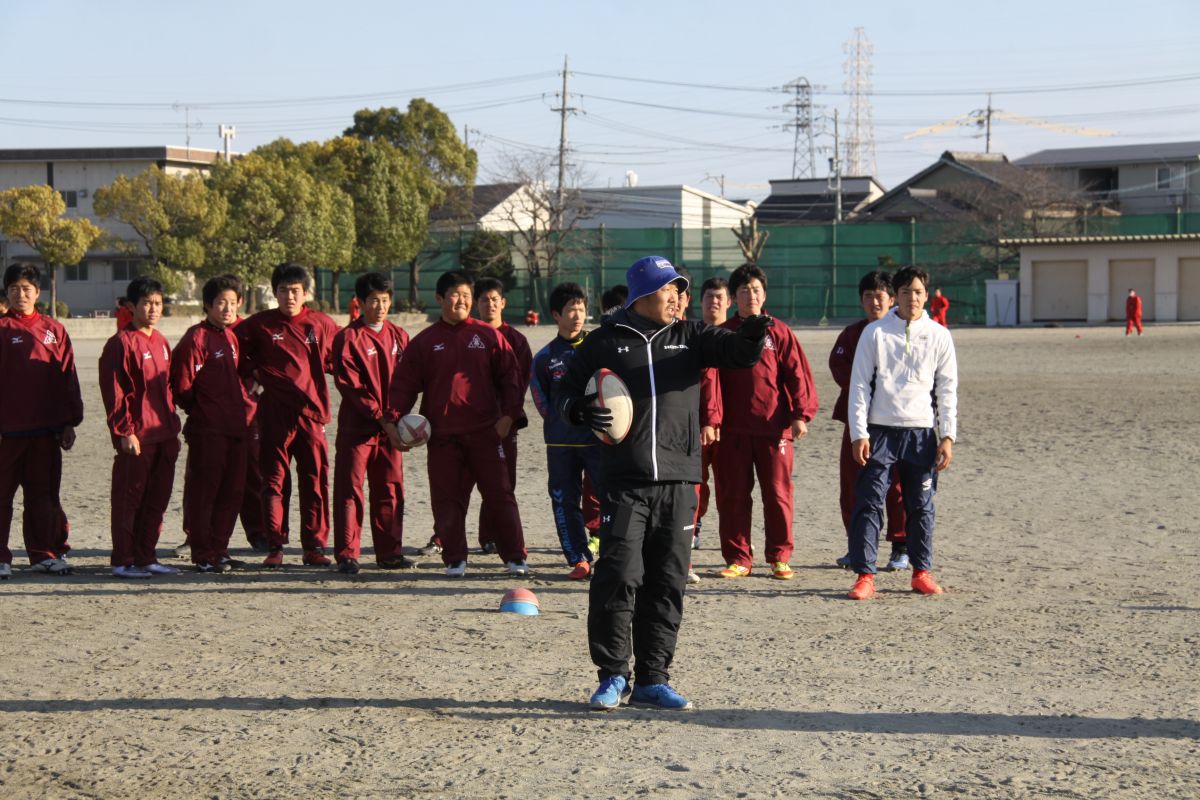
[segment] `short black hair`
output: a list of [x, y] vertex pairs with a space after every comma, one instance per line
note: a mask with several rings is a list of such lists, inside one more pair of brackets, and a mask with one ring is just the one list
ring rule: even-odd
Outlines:
[[490, 291], [497, 291], [502, 298], [506, 296], [505, 287], [502, 281], [492, 276], [484, 276], [475, 281], [473, 287], [473, 296], [477, 298]]
[[233, 291], [239, 300], [244, 297], [242, 280], [236, 275], [227, 273], [208, 279], [202, 289], [202, 299], [204, 308], [210, 308], [221, 293], [228, 290]]
[[679, 276], [685, 279], [686, 288], [681, 288], [680, 294], [685, 294], [691, 295], [693, 283], [690, 272], [684, 265], [676, 265], [675, 270]]
[[910, 285], [916, 279], [921, 280], [923, 286], [927, 291], [930, 284], [930, 275], [924, 270], [915, 266], [905, 266], [897, 271], [893, 277], [893, 285], [896, 292]]
[[37, 266], [31, 263], [25, 262], [19, 262], [11, 265], [5, 270], [4, 277], [4, 289], [7, 290], [9, 286], [23, 279], [28, 281], [40, 289], [41, 283], [41, 273]]
[[306, 292], [312, 291], [312, 277], [308, 270], [301, 265], [289, 262], [285, 262], [276, 266], [273, 271], [271, 278], [272, 293], [277, 292], [280, 285], [302, 284]]
[[586, 293], [579, 284], [571, 282], [565, 282], [554, 287], [549, 296], [549, 306], [553, 312], [562, 313], [566, 305], [578, 301], [583, 301], [586, 306], [587, 298]]
[[355, 295], [361, 302], [365, 302], [372, 293], [385, 293], [391, 296], [394, 288], [393, 282], [389, 276], [381, 272], [374, 271], [362, 274], [356, 279], [354, 287]]
[[894, 292], [892, 276], [884, 270], [875, 270], [864, 275], [860, 280], [858, 286], [859, 296], [867, 292], [873, 292], [881, 290], [886, 291], [889, 296], [893, 296]]
[[601, 300], [602, 309], [606, 311], [612, 308], [623, 307], [628, 297], [628, 286], [619, 284], [614, 286], [602, 293]]
[[440, 296], [444, 296], [448, 290], [464, 284], [473, 289], [474, 285], [474, 280], [469, 272], [462, 270], [452, 270], [444, 273], [438, 278], [435, 289], [435, 293]]
[[734, 270], [731, 274], [728, 283], [728, 288], [731, 296], [735, 294], [741, 285], [748, 284], [750, 280], [756, 279], [760, 281], [765, 290], [768, 284], [767, 277], [764, 271], [755, 264], [749, 263], [745, 263]]
[[154, 294], [165, 296], [165, 290], [163, 284], [155, 278], [148, 276], [138, 276], [131, 281], [127, 289], [125, 294], [129, 301], [135, 305], [142, 299]]
[[718, 276], [714, 276], [705, 280], [701, 286], [701, 298], [709, 291], [725, 290], [729, 294], [729, 283], [725, 278]]

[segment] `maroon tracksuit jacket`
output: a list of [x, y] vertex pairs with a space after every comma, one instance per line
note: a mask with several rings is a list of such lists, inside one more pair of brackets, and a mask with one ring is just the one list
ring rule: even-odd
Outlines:
[[333, 520], [337, 561], [359, 560], [364, 507], [363, 479], [370, 483], [370, 520], [376, 562], [397, 561], [402, 556], [404, 499], [402, 453], [392, 448], [381, 426], [387, 419], [388, 388], [409, 342], [408, 334], [401, 328], [385, 320], [380, 331], [373, 331], [361, 316], [335, 336], [332, 354], [335, 384], [342, 398], [338, 416], [333, 495]]
[[[818, 398], [808, 361], [794, 333], [785, 325], [776, 325], [767, 333], [761, 358], [751, 370], [723, 369], [718, 372], [722, 410], [719, 422], [723, 438], [716, 454], [717, 471], [716, 492], [720, 521], [719, 530], [725, 562], [752, 567], [750, 544], [751, 508], [745, 499], [750, 496], [756, 472], [763, 504], [766, 540], [765, 557], [768, 563], [790, 561], [792, 551], [793, 491], [791, 476], [793, 460], [791, 423], [795, 420], [811, 421], [818, 409]], [[743, 322], [735, 315], [721, 326], [736, 332]]]
[[[512, 325], [505, 322], [497, 330], [512, 349], [517, 362], [518, 373], [522, 377], [522, 398], [526, 395], [532, 376], [532, 353], [527, 338]], [[528, 426], [528, 420], [522, 400], [521, 410], [514, 420], [511, 430], [503, 442], [510, 481], [515, 491], [517, 468], [517, 439], [518, 431]], [[487, 502], [481, 502], [480, 507], [478, 529], [479, 543], [481, 547], [494, 540], [494, 536], [490, 533], [490, 526], [487, 521], [491, 519], [491, 512]]]
[[522, 529], [502, 442], [493, 427], [503, 414], [517, 419], [523, 404], [522, 388], [527, 377], [520, 374], [513, 351], [502, 335], [485, 323], [470, 318], [456, 325], [439, 320], [414, 337], [390, 385], [389, 412], [393, 419], [408, 413], [420, 393], [420, 413], [430, 421], [432, 437], [428, 446], [428, 466], [435, 535], [442, 542], [444, 563], [450, 564], [467, 559], [465, 520], [473, 484], [477, 485], [492, 514], [488, 522], [504, 561], [524, 560], [526, 554]]
[[24, 508], [23, 532], [27, 554], [32, 564], [61, 555], [66, 549], [58, 510], [62, 460], [58, 437], [66, 426], [79, 426], [84, 412], [71, 342], [65, 328], [53, 318], [36, 313], [25, 317], [12, 310], [0, 318], [0, 372], [7, 386], [0, 393], [0, 563], [11, 563], [13, 557], [8, 547], [16, 489], [22, 487]]
[[183, 430], [188, 446], [187, 466], [185, 471], [184, 512], [193, 563], [217, 564], [228, 556], [228, 544], [242, 504], [248, 455], [252, 406], [239, 373], [240, 346], [232, 328], [219, 329], [207, 320], [187, 330], [172, 354], [170, 381], [174, 401], [188, 414]]
[[[156, 561], [155, 550], [173, 484], [175, 464], [180, 448], [179, 439], [180, 423], [169, 389], [170, 348], [162, 334], [152, 328], [148, 335], [131, 324], [106, 341], [99, 362], [100, 389], [107, 415], [107, 422], [116, 452], [112, 475], [111, 523], [113, 549], [110, 563], [114, 566], [143, 566]], [[119, 447], [120, 438], [135, 435], [140, 443], [141, 455], [122, 454]]]
[[332, 371], [332, 345], [339, 328], [333, 320], [321, 312], [305, 309], [291, 319], [275, 308], [255, 314], [235, 327], [242, 348], [242, 374], [251, 374], [263, 388], [257, 413], [260, 438], [260, 464], [263, 480], [262, 491], [269, 543], [275, 549], [287, 542], [283, 521], [286, 516], [282, 494], [290, 460], [295, 457], [300, 501], [302, 547], [307, 551], [325, 547], [328, 536], [328, 451], [324, 428], [330, 419], [329, 391], [323, 374]]
[[[853, 460], [848, 429], [848, 391], [855, 353], [862, 334], [870, 320], [863, 319], [846, 327], [835, 342], [829, 357], [829, 368], [840, 391], [832, 413], [833, 420], [842, 422], [844, 426], [839, 458], [840, 489], [839, 494], [840, 509], [844, 525], [848, 534], [855, 501], [855, 483], [862, 468]], [[906, 518], [898, 479], [894, 477], [886, 498], [887, 528], [887, 541], [902, 543], [906, 541], [905, 534]]]

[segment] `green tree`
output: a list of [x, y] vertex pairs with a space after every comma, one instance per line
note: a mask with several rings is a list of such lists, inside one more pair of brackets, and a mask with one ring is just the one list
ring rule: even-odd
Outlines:
[[209, 178], [209, 187], [224, 199], [228, 208], [227, 218], [213, 245], [213, 257], [209, 259], [209, 271], [234, 271], [250, 286], [267, 281], [274, 266], [284, 261], [293, 261], [312, 267], [322, 266], [335, 271], [345, 270], [351, 262], [354, 238], [354, 214], [352, 201], [338, 189], [315, 179], [298, 163], [252, 153], [227, 164], [217, 164]]
[[66, 208], [63, 197], [49, 185], [32, 185], [0, 191], [0, 233], [23, 243], [37, 252], [51, 274], [51, 293], [49, 306], [52, 315], [57, 314], [57, 271], [60, 266], [79, 264], [88, 249], [104, 232], [88, 219], [62, 219]]
[[488, 276], [497, 278], [504, 282], [506, 286], [512, 286], [514, 267], [511, 246], [505, 236], [495, 231], [475, 230], [460, 252], [460, 264], [477, 276]]
[[[178, 291], [182, 282], [181, 271], [199, 272], [206, 266], [211, 242], [225, 222], [227, 207], [225, 198], [211, 191], [200, 174], [173, 175], [153, 166], [133, 178], [121, 175], [110, 185], [95, 191], [94, 207], [98, 215], [124, 222], [134, 230], [151, 261], [150, 273], [159, 278], [170, 292]], [[116, 246], [136, 252], [138, 247], [120, 243]]]

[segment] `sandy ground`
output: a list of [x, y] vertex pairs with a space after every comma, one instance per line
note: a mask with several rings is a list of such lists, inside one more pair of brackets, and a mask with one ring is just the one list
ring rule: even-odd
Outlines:
[[[880, 576], [880, 597], [867, 604], [843, 600], [851, 575], [830, 565], [845, 548], [835, 495], [839, 426], [827, 418], [835, 393], [824, 363], [837, 330], [798, 332], [816, 370], [823, 409], [796, 458], [796, 580], [785, 584], [760, 575], [732, 583], [710, 576], [721, 560], [709, 534], [696, 566], [710, 575], [689, 593], [672, 682], [694, 699], [696, 711], [589, 713], [583, 705], [595, 682], [585, 645], [586, 586], [567, 581], [549, 518], [538, 421], [521, 439], [519, 494], [542, 616], [530, 619], [496, 612], [501, 593], [515, 584], [492, 557], [476, 559], [466, 581], [449, 581], [435, 565], [402, 576], [368, 567], [355, 579], [300, 565], [294, 550], [287, 570], [121, 582], [107, 576], [109, 449], [95, 377], [100, 341], [77, 341], [88, 416], [67, 462], [63, 496], [74, 530], [76, 576], [54, 580], [21, 570], [0, 587], [0, 797], [668, 797], [1200, 797], [1200, 609], [1193, 571], [1200, 557], [1195, 484], [1200, 472], [1200, 326], [1152, 326], [1141, 340], [1128, 340], [1114, 327], [955, 331], [961, 366], [961, 440], [938, 496], [937, 573], [949, 593], [933, 599], [909, 594], [906, 573]], [[431, 531], [423, 456], [409, 460], [407, 542], [420, 545]], [[182, 458], [162, 544], [179, 542]], [[552, 334], [544, 327], [532, 334], [535, 349]]]

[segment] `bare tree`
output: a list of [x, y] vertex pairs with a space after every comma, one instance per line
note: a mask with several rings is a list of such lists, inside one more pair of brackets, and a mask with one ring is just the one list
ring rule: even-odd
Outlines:
[[570, 257], [590, 251], [590, 236], [580, 229], [581, 223], [595, 215], [594, 211], [584, 200], [580, 191], [583, 175], [576, 165], [568, 165], [566, 184], [560, 193], [557, 186], [557, 159], [555, 155], [538, 153], [525, 155], [510, 154], [502, 158], [500, 167], [492, 176], [497, 182], [516, 183], [521, 187], [492, 212], [492, 216], [501, 220], [503, 231], [512, 238], [514, 254], [519, 256], [518, 270], [524, 268], [528, 273], [533, 305], [539, 308], [543, 305], [544, 283], [549, 283]]

